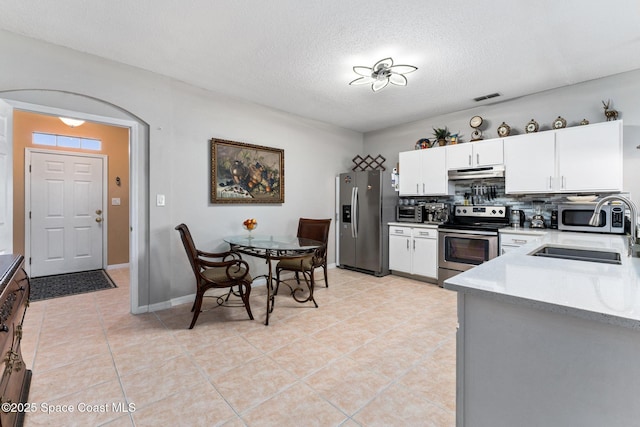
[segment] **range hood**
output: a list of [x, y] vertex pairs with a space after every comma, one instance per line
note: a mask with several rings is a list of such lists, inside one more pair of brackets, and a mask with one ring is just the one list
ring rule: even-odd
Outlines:
[[492, 166], [488, 166], [473, 168], [456, 169], [448, 171], [448, 176], [449, 180], [479, 179], [480, 178], [501, 178], [505, 176], [505, 165], [494, 165]]

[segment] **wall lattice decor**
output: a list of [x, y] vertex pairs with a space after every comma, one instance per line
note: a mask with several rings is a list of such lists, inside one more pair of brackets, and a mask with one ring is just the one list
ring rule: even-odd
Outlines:
[[352, 159], [354, 166], [352, 169], [354, 171], [382, 170], [383, 171], [387, 169], [382, 164], [387, 160], [381, 155], [377, 155], [375, 158], [370, 155], [366, 155], [363, 159], [360, 155], [358, 155]]

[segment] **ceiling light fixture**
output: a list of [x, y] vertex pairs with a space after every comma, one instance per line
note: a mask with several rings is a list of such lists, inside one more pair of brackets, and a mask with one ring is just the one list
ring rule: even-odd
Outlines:
[[390, 83], [400, 86], [407, 86], [407, 80], [404, 75], [417, 70], [417, 67], [409, 65], [393, 65], [393, 58], [386, 58], [377, 62], [372, 68], [361, 66], [354, 66], [353, 71], [362, 77], [360, 77], [350, 82], [349, 85], [360, 85], [371, 84], [372, 91], [378, 92]]
[[60, 120], [65, 124], [73, 128], [76, 127], [80, 126], [86, 122], [83, 120], [76, 119], [63, 117], [59, 117]]

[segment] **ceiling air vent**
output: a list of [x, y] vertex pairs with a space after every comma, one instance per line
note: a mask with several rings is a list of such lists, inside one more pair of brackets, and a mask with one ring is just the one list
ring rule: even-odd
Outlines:
[[478, 102], [489, 99], [494, 98], [500, 96], [500, 94], [498, 93], [493, 93], [491, 94], [474, 98], [474, 101]]

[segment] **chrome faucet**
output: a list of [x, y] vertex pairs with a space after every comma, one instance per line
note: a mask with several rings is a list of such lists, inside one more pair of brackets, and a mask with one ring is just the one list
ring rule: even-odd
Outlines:
[[637, 220], [638, 210], [635, 204], [629, 199], [625, 197], [617, 195], [608, 195], [610, 196], [603, 197], [596, 205], [592, 216], [589, 222], [589, 225], [594, 226], [599, 226], [600, 220], [600, 212], [604, 204], [610, 201], [619, 201], [624, 203], [629, 207], [631, 218], [631, 231], [628, 242], [629, 246], [628, 251], [628, 256], [640, 257], [640, 244], [637, 237]]

